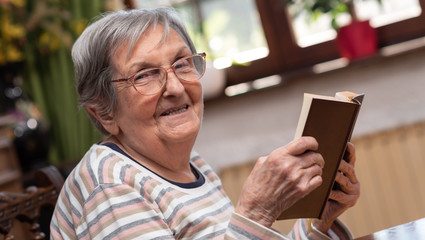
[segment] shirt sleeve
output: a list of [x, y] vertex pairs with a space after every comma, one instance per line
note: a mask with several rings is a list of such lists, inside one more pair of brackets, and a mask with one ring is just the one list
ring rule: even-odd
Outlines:
[[352, 235], [348, 228], [339, 220], [336, 220], [327, 234], [324, 234], [318, 230], [313, 225], [310, 230], [308, 227], [308, 219], [299, 219], [295, 224], [289, 236], [283, 234], [274, 230], [274, 229], [265, 227], [243, 216], [233, 212], [229, 225], [229, 227], [226, 233], [225, 239], [239, 239], [243, 240], [252, 239], [260, 239], [269, 240], [273, 239], [280, 240], [280, 239], [287, 240], [295, 239], [330, 240], [346, 240], [353, 239]]
[[239, 214], [234, 212], [231, 217], [227, 231], [224, 239], [236, 239], [240, 240], [255, 239], [259, 239], [268, 240], [275, 239], [290, 240], [291, 238], [276, 231], [270, 228], [268, 228]]
[[332, 240], [330, 239], [339, 240], [346, 240], [353, 239], [352, 233], [349, 230], [341, 221], [337, 219], [333, 224], [329, 230], [327, 234], [325, 234], [316, 229], [312, 224], [309, 229], [309, 223], [308, 219], [299, 219], [295, 224], [290, 234], [292, 239], [310, 239], [314, 240], [318, 239], [325, 240]]

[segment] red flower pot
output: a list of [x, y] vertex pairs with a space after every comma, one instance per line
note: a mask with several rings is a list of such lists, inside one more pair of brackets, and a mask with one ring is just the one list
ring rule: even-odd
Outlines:
[[359, 21], [353, 22], [346, 26], [339, 28], [336, 40], [337, 44], [341, 57], [351, 60], [359, 59], [373, 55], [377, 52], [377, 41], [376, 32], [374, 28], [370, 26], [370, 24], [368, 20], [364, 21]]

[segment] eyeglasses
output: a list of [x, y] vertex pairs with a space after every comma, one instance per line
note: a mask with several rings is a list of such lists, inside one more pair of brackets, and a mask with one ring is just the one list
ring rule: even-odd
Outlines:
[[111, 82], [117, 82], [130, 81], [137, 92], [143, 95], [152, 95], [158, 93], [164, 87], [167, 80], [167, 75], [171, 70], [178, 78], [180, 80], [191, 82], [197, 81], [204, 75], [206, 66], [206, 53], [200, 53], [182, 58], [173, 63], [170, 68], [161, 68], [163, 67], [144, 69], [139, 71], [130, 77], [121, 79], [111, 80]]

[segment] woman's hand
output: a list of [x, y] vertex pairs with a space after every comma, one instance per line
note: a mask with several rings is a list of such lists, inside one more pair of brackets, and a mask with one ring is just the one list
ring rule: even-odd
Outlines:
[[302, 137], [274, 151], [268, 156], [259, 158], [243, 186], [239, 201], [236, 207], [236, 212], [267, 227], [271, 226], [279, 215], [300, 199], [322, 184], [322, 180], [321, 176], [324, 163], [323, 157], [319, 153], [315, 152], [318, 148], [318, 143], [313, 137]]
[[329, 200], [325, 208], [324, 213], [321, 220], [314, 219], [312, 223], [315, 227], [322, 232], [326, 234], [329, 229], [337, 218], [339, 216], [350, 207], [354, 206], [358, 199], [360, 195], [360, 184], [356, 176], [354, 167], [356, 159], [354, 145], [348, 142], [346, 153], [344, 159], [341, 163], [338, 172], [336, 176], [336, 181], [338, 184], [338, 188], [332, 190]]

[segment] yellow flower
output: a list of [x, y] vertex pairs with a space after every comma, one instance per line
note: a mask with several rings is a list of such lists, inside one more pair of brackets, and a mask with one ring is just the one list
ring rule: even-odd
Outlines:
[[25, 37], [25, 30], [23, 26], [17, 25], [10, 25], [8, 30], [10, 34], [13, 38], [21, 38]]
[[19, 49], [12, 45], [10, 45], [7, 50], [7, 61], [9, 62], [13, 62], [22, 61], [24, 58], [23, 54]]
[[52, 38], [50, 42], [49, 47], [50, 51], [54, 51], [58, 49], [60, 45], [60, 39], [58, 37], [54, 36], [52, 36]]
[[7, 61], [6, 56], [5, 56], [3, 51], [4, 47], [2, 42], [0, 38], [0, 65], [2, 65], [6, 64]]
[[39, 41], [42, 45], [48, 45], [49, 41], [50, 41], [50, 37], [48, 33], [47, 32], [43, 32], [40, 36]]
[[51, 51], [57, 50], [59, 47], [60, 43], [60, 39], [56, 36], [48, 32], [43, 32], [40, 37], [39, 40], [40, 45], [46, 47]]
[[72, 19], [70, 23], [70, 27], [78, 36], [81, 35], [81, 34], [86, 27], [88, 23], [89, 22], [85, 19]]
[[17, 7], [25, 7], [26, 3], [25, 0], [9, 0], [10, 2], [11, 3]]

